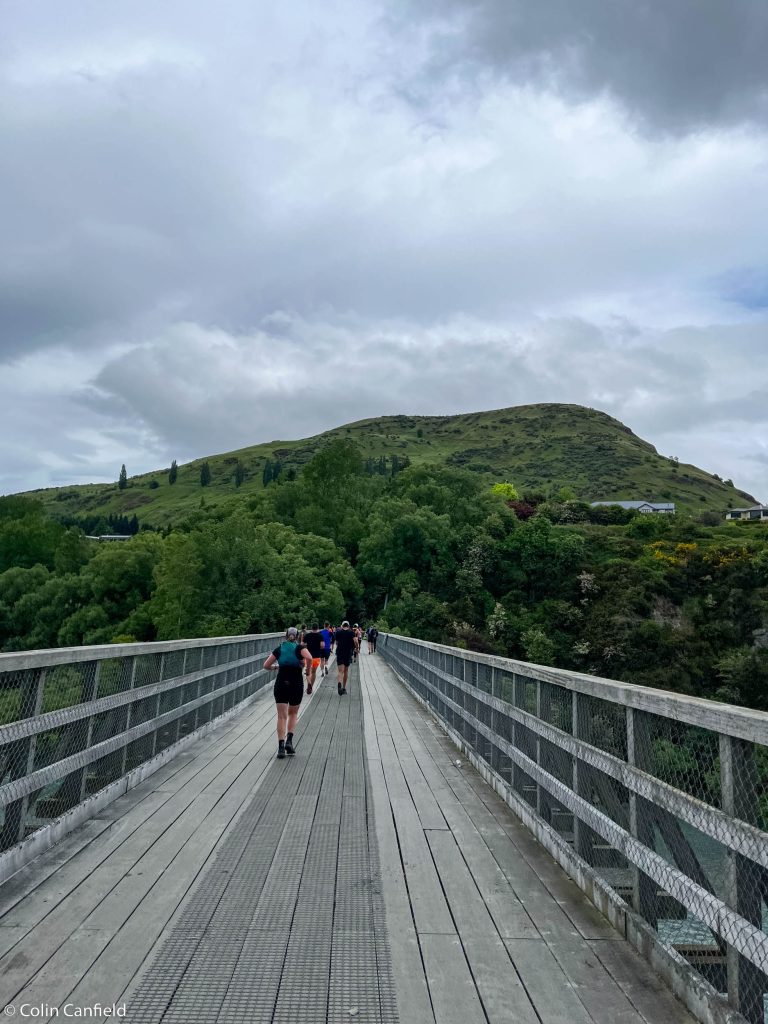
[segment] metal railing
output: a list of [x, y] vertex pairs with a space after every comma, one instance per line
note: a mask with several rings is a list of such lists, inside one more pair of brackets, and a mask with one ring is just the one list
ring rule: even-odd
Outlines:
[[197, 731], [255, 693], [269, 680], [261, 665], [277, 634], [236, 637], [83, 647], [0, 655], [0, 850], [6, 850]]
[[[428, 706], [485, 775], [507, 798], [560, 862], [594, 899], [597, 886], [620, 911], [627, 933], [639, 914], [644, 938], [632, 937], [639, 947], [650, 942], [665, 952], [668, 982], [684, 958], [708, 983], [700, 987], [728, 1014], [716, 991], [751, 1024], [765, 1024], [768, 978], [768, 714], [660, 691], [390, 635], [380, 638], [379, 650], [412, 691]], [[674, 987], [692, 1003], [682, 982]], [[725, 1019], [718, 1011], [708, 1019]]]

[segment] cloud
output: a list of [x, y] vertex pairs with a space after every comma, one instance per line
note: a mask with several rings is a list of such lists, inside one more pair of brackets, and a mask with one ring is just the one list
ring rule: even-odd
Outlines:
[[[754, 367], [768, 340], [768, 329], [759, 325], [663, 332], [635, 330], [628, 344], [625, 335], [576, 318], [534, 320], [513, 326], [457, 316], [429, 327], [407, 321], [363, 321], [358, 316], [314, 321], [281, 310], [265, 320], [261, 329], [241, 336], [181, 323], [161, 337], [107, 362], [84, 402], [132, 410], [131, 421], [144, 427], [170, 458], [231, 449], [264, 440], [307, 437], [333, 425], [387, 413], [440, 414], [550, 401], [573, 402], [600, 408], [622, 420], [666, 451], [759, 490], [763, 476], [753, 457], [743, 453], [743, 434], [731, 432], [734, 426], [755, 435], [768, 426], [768, 372]], [[711, 385], [727, 360], [733, 369], [729, 396]], [[713, 444], [712, 432], [731, 438], [726, 444]]]
[[[399, 0], [329, 0], [321, 12], [307, 0], [268, 7], [234, 0], [226, 14], [197, 0], [138, 1], [122, 6], [81, 0], [60, 25], [54, 0], [11, 4], [0, 55], [0, 118], [5, 148], [0, 179], [0, 489], [61, 480], [112, 479], [124, 460], [131, 472], [271, 438], [310, 434], [350, 419], [391, 412], [440, 413], [534, 401], [584, 402], [607, 410], [682, 458], [717, 458], [720, 475], [737, 474], [764, 422], [765, 274], [768, 219], [768, 130], [760, 115], [761, 67], [749, 55], [761, 39], [764, 5], [704, 3], [712, 22], [693, 23], [688, 0], [671, 0], [640, 25], [641, 4], [529, 4], [478, 2], [414, 8]], [[721, 58], [704, 90], [694, 89], [696, 62], [712, 60], [719, 44]], [[745, 482], [758, 489], [761, 464], [744, 461]], [[712, 444], [712, 423], [724, 423], [728, 446]], [[657, 65], [645, 95], [632, 81]], [[741, 67], [731, 54], [748, 37]], [[680, 50], [686, 25], [694, 55]]]
[[662, 3], [641, 3], [636, 0], [578, 0], [543, 0], [537, 3], [513, 0], [401, 0], [399, 23], [425, 22], [432, 49], [431, 73], [444, 80], [457, 75], [474, 77], [488, 70], [511, 80], [555, 91], [575, 101], [605, 94], [617, 100], [646, 130], [686, 132], [710, 125], [768, 120], [768, 6], [761, 0], [666, 0]]

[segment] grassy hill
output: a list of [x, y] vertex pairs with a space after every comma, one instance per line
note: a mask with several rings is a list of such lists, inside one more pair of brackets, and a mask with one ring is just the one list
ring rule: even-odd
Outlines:
[[[433, 463], [466, 469], [483, 475], [489, 482], [509, 480], [521, 490], [547, 490], [553, 485], [570, 485], [583, 500], [618, 499], [643, 499], [675, 501], [681, 510], [696, 513], [706, 510], [721, 512], [730, 506], [753, 503], [755, 499], [694, 466], [674, 463], [620, 422], [599, 411], [574, 405], [541, 404], [468, 414], [435, 417], [395, 416], [358, 421], [300, 441], [273, 441], [180, 465], [175, 485], [168, 484], [168, 468], [129, 478], [127, 489], [120, 491], [116, 484], [93, 484], [31, 491], [57, 516], [137, 515], [140, 522], [155, 526], [167, 525], [197, 508], [203, 495], [208, 507], [261, 489], [265, 461], [281, 461], [284, 475], [292, 466], [297, 471], [330, 441], [341, 438], [355, 442], [365, 460], [408, 456], [412, 464]], [[211, 483], [203, 489], [200, 485], [200, 467], [205, 460], [211, 468]], [[239, 460], [247, 474], [239, 490], [235, 487], [234, 471]]]

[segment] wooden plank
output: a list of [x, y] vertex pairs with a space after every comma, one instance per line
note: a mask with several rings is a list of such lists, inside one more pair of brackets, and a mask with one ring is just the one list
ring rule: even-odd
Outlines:
[[[156, 811], [94, 866], [89, 864], [93, 857], [78, 857], [72, 871], [62, 873], [79, 879], [74, 888], [68, 887], [54, 895], [55, 907], [48, 914], [33, 906], [23, 907], [34, 897], [34, 893], [9, 915], [10, 923], [20, 923], [16, 918], [27, 915], [27, 924], [43, 920], [39, 927], [32, 929], [0, 962], [0, 999], [9, 1002], [37, 971], [41, 969], [82, 923], [98, 908], [100, 924], [114, 912], [115, 918], [112, 924], [121, 923], [120, 898], [110, 896], [113, 890], [150, 849], [156, 845], [161, 866], [164, 850], [167, 855], [180, 847], [194, 832], [207, 813], [221, 799], [215, 794], [205, 795], [205, 786], [224, 771], [234, 779], [240, 776], [244, 767], [243, 758], [253, 759], [246, 739], [245, 750], [239, 750], [223, 765], [218, 755], [177, 794], [154, 793], [146, 797], [165, 801]], [[129, 884], [140, 893], [146, 892], [145, 880], [136, 874]], [[99, 856], [105, 851], [98, 849], [94, 852]], [[103, 934], [100, 927], [96, 940]]]
[[[595, 954], [591, 945], [580, 938], [576, 940], [563, 938], [561, 942], [553, 943], [552, 950], [560, 967], [596, 1024], [645, 1024], [641, 1015]], [[622, 942], [616, 943], [617, 947], [627, 945]], [[610, 945], [608, 941], [602, 940], [604, 945]]]
[[360, 674], [365, 682], [369, 673], [376, 677], [377, 691], [385, 721], [389, 725], [391, 738], [410, 793], [418, 812], [422, 826], [426, 829], [448, 829], [447, 825], [434, 794], [424, 777], [418, 761], [398, 717], [393, 711], [390, 703], [384, 699], [382, 673], [378, 671], [378, 666], [370, 668], [366, 667]]
[[197, 771], [207, 762], [201, 755], [214, 743], [221, 745], [223, 739], [233, 733], [238, 736], [261, 722], [264, 716], [264, 709], [256, 705], [250, 705], [241, 716], [221, 724], [227, 729], [217, 730], [200, 739], [193, 747], [182, 751], [150, 777], [110, 804], [97, 815], [67, 835], [53, 847], [14, 874], [0, 886], [0, 928], [6, 924], [2, 919], [12, 908], [104, 832], [113, 829], [113, 823], [124, 817], [132, 808], [144, 801], [148, 794], [157, 790], [172, 792], [178, 788], [178, 782], [172, 786], [167, 785], [188, 765], [197, 761]]
[[[93, 912], [104, 908], [106, 929], [89, 929], [85, 938], [78, 938], [79, 942], [91, 942], [99, 947], [92, 956], [93, 961], [114, 932], [119, 920], [119, 903], [112, 894], [120, 882], [137, 862], [136, 845], [129, 840], [123, 857], [111, 858], [106, 869], [102, 866], [88, 881], [88, 885], [80, 886], [56, 907], [37, 928], [31, 930], [19, 944], [0, 960], [0, 1002], [10, 1003], [30, 981], [51, 959], [55, 965], [68, 958], [67, 941]], [[200, 825], [199, 811], [213, 807], [213, 798], [200, 798], [189, 805], [162, 829], [160, 836], [145, 836], [146, 829], [140, 830], [138, 837], [141, 845], [151, 846], [162, 840], [164, 849], [181, 847]], [[153, 879], [133, 875], [132, 884], [150, 888]], [[164, 862], [159, 858], [158, 870]]]
[[23, 867], [0, 886], [0, 926], [2, 926], [2, 917], [26, 896], [63, 865], [111, 827], [110, 822], [98, 817], [85, 822], [66, 836], [49, 851]]
[[589, 943], [592, 951], [648, 1024], [695, 1024], [694, 1018], [638, 953], [626, 944], [597, 940]]
[[[175, 794], [190, 786], [187, 796], [192, 797], [196, 788], [225, 768], [235, 754], [248, 749], [254, 738], [247, 728], [243, 735], [225, 745], [223, 750], [210, 749], [204, 753], [194, 770], [185, 771], [185, 777], [178, 789], [148, 788], [140, 801], [129, 800], [131, 805], [126, 813], [121, 801], [126, 798], [120, 798], [111, 809], [123, 811], [110, 825], [109, 831], [99, 839], [98, 843], [90, 845], [76, 857], [70, 858], [55, 872], [48, 875], [41, 871], [42, 881], [28, 893], [24, 900], [2, 919], [3, 925], [29, 924], [34, 925], [53, 909], [68, 892], [90, 877], [95, 870], [140, 828], [172, 800]], [[44, 864], [50, 858], [55, 858], [57, 846], [39, 860]], [[145, 787], [150, 780], [140, 786]]]
[[431, 856], [418, 813], [405, 780], [391, 736], [380, 734], [378, 740], [383, 770], [413, 912], [418, 932], [451, 934], [455, 931]]
[[418, 933], [454, 934], [455, 930], [423, 830], [413, 803], [409, 800], [391, 799], [391, 805], [414, 917]]
[[[518, 819], [516, 819], [506, 804], [477, 774], [466, 762], [460, 771], [451, 763], [449, 767], [441, 767], [446, 777], [457, 793], [464, 794], [464, 807], [498, 858], [503, 857], [502, 866], [519, 895], [529, 889], [532, 874], [549, 893], [567, 922], [550, 921], [550, 925], [576, 932], [587, 939], [614, 938], [621, 940], [620, 936]], [[505, 844], [499, 842], [497, 829], [506, 836], [515, 852], [511, 855]], [[540, 923], [530, 906], [525, 903], [542, 933], [551, 928]], [[472, 800], [470, 793], [479, 799]]]
[[426, 935], [421, 937], [421, 944], [425, 970], [433, 1005], [436, 1024], [488, 1024], [459, 938], [455, 935]]
[[373, 806], [383, 896], [388, 933], [391, 939], [390, 948], [393, 976], [397, 998], [400, 1024], [430, 1024], [434, 1019], [426, 978], [422, 969], [421, 951], [415, 928], [402, 864], [382, 766], [380, 762], [375, 759], [367, 761]]
[[510, 957], [539, 1016], [542, 1024], [595, 1024], [576, 991], [566, 977], [544, 940], [504, 940]]
[[[468, 779], [474, 773], [471, 767], [456, 768], [453, 762], [454, 748], [447, 753], [443, 750], [435, 753], [435, 764], [454, 793], [467, 817], [492, 854], [539, 933], [545, 937], [564, 932], [579, 933], [571, 919], [528, 861], [520, 852], [500, 822], [469, 784]], [[599, 913], [582, 897], [590, 915]], [[510, 810], [504, 805], [504, 816], [514, 822]], [[550, 859], [548, 853], [539, 847], [540, 857]], [[480, 785], [486, 785], [479, 778]]]
[[[69, 997], [74, 1004], [85, 1006], [100, 1001], [104, 1003], [120, 1002], [129, 985], [181, 908], [184, 899], [209, 865], [242, 811], [249, 805], [253, 790], [247, 781], [219, 801], [200, 826], [198, 835], [184, 845], [167, 870], [139, 903], [135, 904], [125, 921], [110, 938], [88, 970], [72, 970], [69, 981], [74, 988]], [[263, 753], [272, 765], [272, 749]], [[98, 909], [91, 917], [96, 921], [101, 920]], [[86, 920], [81, 928], [87, 929], [90, 920]]]
[[511, 967], [507, 951], [452, 835], [441, 830], [428, 833], [429, 842], [438, 871], [483, 1004], [491, 1024], [509, 1021], [509, 1007], [515, 1007], [515, 1020], [523, 1024], [538, 1024], [538, 1019], [517, 974]]
[[[502, 937], [517, 938], [533, 938], [541, 936], [504, 873], [464, 808], [438, 769], [433, 759], [434, 754], [429, 742], [419, 737], [417, 726], [427, 724], [422, 718], [409, 715], [405, 721], [401, 720], [406, 741], [415, 749], [418, 744], [423, 754], [420, 764], [425, 778], [434, 794], [474, 879]], [[399, 713], [402, 705], [394, 697], [391, 686], [380, 686], [378, 693], [381, 699], [390, 698], [390, 706]], [[525, 893], [530, 897], [532, 888], [528, 886]], [[543, 886], [539, 886], [542, 894], [547, 893]]]
[[[12, 1000], [15, 1006], [25, 1005], [37, 1007], [58, 1007], [67, 1001], [62, 996], [71, 989], [72, 977], [83, 971], [84, 965], [93, 962], [93, 948], [105, 944], [108, 940], [108, 934], [91, 929], [79, 931], [63, 946], [58, 955], [49, 959], [36, 976], [33, 984], [16, 993]], [[35, 1020], [46, 1021], [57, 1018], [58, 1014], [49, 1015], [43, 1012], [40, 1016], [35, 1015]], [[41, 992], [46, 994], [41, 999]]]
[[[252, 741], [234, 755], [210, 785], [205, 786], [166, 830], [165, 828], [97, 906], [87, 915], [69, 936], [62, 934], [66, 922], [56, 919], [52, 937], [63, 940], [24, 991], [24, 1000], [36, 1004], [60, 1002], [74, 986], [80, 1006], [106, 1000], [105, 991], [109, 991], [110, 1001], [118, 1001], [199, 874], [250, 799], [258, 782], [272, 762], [272, 715], [260, 729], [257, 738], [260, 745], [254, 754]], [[51, 919], [44, 922], [46, 941], [51, 933]], [[74, 903], [71, 897], [63, 902], [65, 909]], [[52, 987], [51, 978], [64, 979]], [[93, 895], [90, 884], [86, 891]]]

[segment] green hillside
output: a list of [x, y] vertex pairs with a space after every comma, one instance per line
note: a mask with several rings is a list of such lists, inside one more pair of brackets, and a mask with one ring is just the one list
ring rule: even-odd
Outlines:
[[[300, 441], [273, 441], [179, 465], [177, 482], [168, 484], [168, 467], [130, 478], [126, 490], [119, 490], [116, 483], [45, 489], [34, 492], [57, 517], [136, 514], [142, 524], [166, 526], [199, 506], [203, 496], [208, 507], [261, 489], [266, 460], [282, 463], [282, 474], [297, 472], [328, 442], [341, 438], [354, 441], [366, 461], [407, 457], [411, 463], [434, 463], [471, 470], [493, 481], [510, 480], [521, 490], [547, 491], [554, 486], [568, 485], [584, 500], [617, 499], [644, 499], [676, 502], [680, 510], [694, 513], [724, 510], [756, 499], [693, 465], [676, 464], [615, 419], [599, 411], [574, 405], [542, 404], [451, 416], [394, 416], [358, 421]], [[207, 460], [212, 482], [202, 489], [199, 468]], [[238, 461], [245, 470], [245, 478], [238, 490], [234, 477]]]

